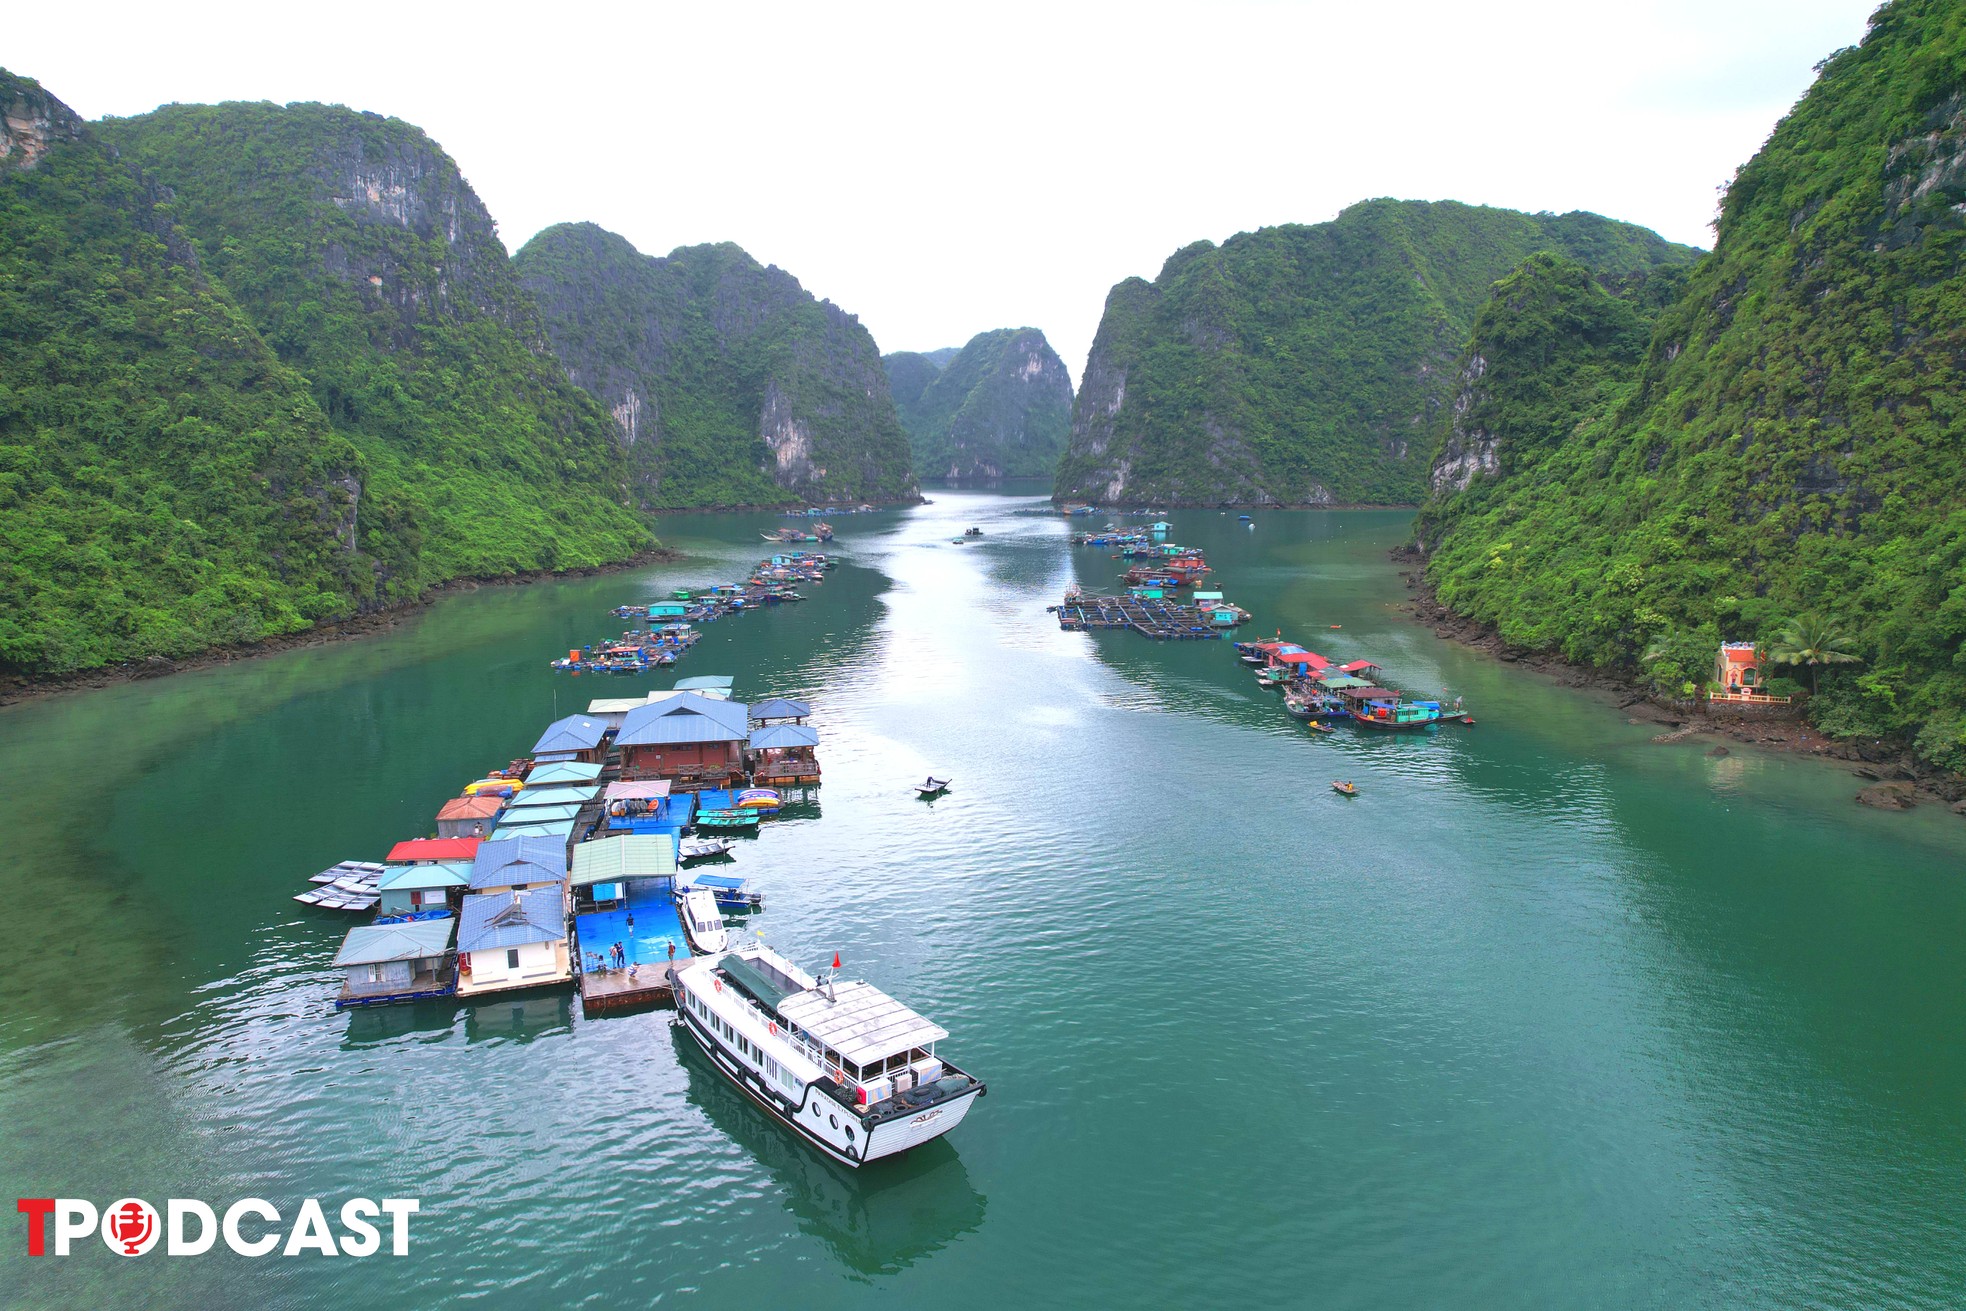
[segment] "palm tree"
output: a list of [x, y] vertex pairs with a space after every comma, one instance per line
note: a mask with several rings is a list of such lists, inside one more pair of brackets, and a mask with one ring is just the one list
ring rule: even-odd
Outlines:
[[1816, 693], [1818, 670], [1822, 665], [1860, 662], [1862, 658], [1851, 650], [1856, 641], [1833, 620], [1815, 612], [1805, 612], [1788, 620], [1777, 633], [1768, 650], [1768, 658], [1776, 663], [1806, 666], [1809, 671], [1812, 696]]

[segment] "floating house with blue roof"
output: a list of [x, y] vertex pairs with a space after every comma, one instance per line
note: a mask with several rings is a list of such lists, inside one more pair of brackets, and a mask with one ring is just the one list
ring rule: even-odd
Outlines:
[[748, 720], [754, 726], [779, 723], [803, 724], [811, 714], [811, 707], [803, 702], [788, 698], [774, 697], [748, 706]]
[[457, 980], [452, 938], [459, 924], [456, 918], [448, 915], [406, 922], [361, 926], [350, 930], [332, 963], [345, 971], [345, 983], [335, 1003], [337, 1009], [399, 1002], [452, 995]]
[[387, 867], [378, 877], [377, 888], [380, 895], [379, 916], [412, 915], [446, 908], [454, 895], [459, 895], [468, 887], [473, 864], [469, 861], [445, 861]]
[[525, 778], [527, 789], [538, 789], [554, 786], [588, 786], [597, 785], [603, 768], [601, 764], [573, 761], [537, 765]]
[[745, 755], [754, 785], [764, 787], [815, 785], [821, 781], [821, 769], [816, 759], [817, 731], [806, 724], [773, 723], [754, 728], [748, 736]]
[[669, 779], [673, 791], [728, 787], [743, 776], [743, 754], [750, 732], [747, 706], [687, 691], [629, 712], [615, 741], [621, 753], [622, 779]]
[[525, 891], [507, 891], [473, 894], [464, 899], [457, 935], [457, 995], [461, 997], [500, 991], [567, 984], [572, 978], [564, 896], [560, 885]]
[[556, 896], [563, 895], [568, 866], [566, 842], [554, 837], [521, 836], [495, 838], [480, 845], [473, 862], [469, 885], [471, 892], [480, 893], [551, 888]]
[[534, 758], [550, 757], [552, 761], [573, 761], [596, 764], [602, 763], [607, 726], [602, 720], [586, 715], [571, 715], [556, 721], [548, 726], [533, 747]]

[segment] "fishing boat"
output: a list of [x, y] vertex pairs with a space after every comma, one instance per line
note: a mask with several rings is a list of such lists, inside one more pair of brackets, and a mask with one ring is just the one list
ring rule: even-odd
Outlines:
[[1331, 786], [1335, 792], [1348, 797], [1354, 797], [1358, 795], [1358, 791], [1355, 785], [1348, 781], [1332, 781]]
[[1311, 702], [1295, 693], [1286, 693], [1284, 699], [1285, 707], [1290, 714], [1301, 719], [1310, 719], [1314, 711]]
[[975, 526], [971, 526], [965, 530], [964, 537], [979, 537], [983, 535], [983, 530]]
[[734, 844], [732, 840], [724, 838], [691, 837], [678, 839], [678, 859], [685, 864], [713, 859], [730, 858]]
[[722, 808], [722, 809], [698, 810], [695, 814], [694, 822], [699, 829], [740, 830], [755, 829], [761, 816], [756, 809]]
[[1256, 678], [1259, 684], [1265, 687], [1274, 689], [1285, 687], [1291, 675], [1288, 668], [1280, 665], [1263, 667], [1257, 671]]
[[852, 1167], [906, 1151], [955, 1129], [988, 1087], [938, 1056], [935, 1047], [948, 1033], [869, 983], [830, 976], [823, 982], [761, 943], [723, 954], [694, 959], [675, 972], [678, 1009], [685, 1028], [723, 1076], [785, 1127], [833, 1161]]
[[1400, 701], [1372, 701], [1349, 712], [1353, 721], [1363, 726], [1384, 731], [1417, 731], [1441, 722], [1443, 716], [1439, 702], [1426, 701], [1412, 702]]
[[920, 798], [930, 798], [943, 794], [949, 789], [952, 779], [946, 778], [938, 778], [931, 775], [923, 782], [912, 785]]
[[745, 879], [736, 875], [694, 874], [683, 887], [685, 891], [695, 888], [702, 888], [710, 891], [720, 912], [725, 915], [761, 912], [765, 909], [763, 893], [747, 890]]
[[712, 890], [703, 886], [677, 890], [676, 899], [679, 913], [692, 955], [713, 955], [728, 950], [729, 936]]

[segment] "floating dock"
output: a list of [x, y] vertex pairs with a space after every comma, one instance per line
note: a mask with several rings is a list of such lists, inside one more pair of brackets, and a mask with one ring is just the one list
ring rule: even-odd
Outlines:
[[1060, 628], [1065, 631], [1129, 629], [1156, 640], [1218, 640], [1225, 636], [1225, 630], [1215, 625], [1195, 605], [1128, 596], [1108, 596], [1083, 594], [1050, 608], [1057, 615]]
[[613, 969], [580, 973], [578, 981], [583, 1016], [674, 1002], [673, 970], [679, 965], [687, 965], [690, 958], [684, 957], [675, 962], [664, 961], [640, 965], [631, 970]]

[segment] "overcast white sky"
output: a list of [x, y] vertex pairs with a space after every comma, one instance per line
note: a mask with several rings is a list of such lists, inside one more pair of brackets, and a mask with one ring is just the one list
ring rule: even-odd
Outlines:
[[1280, 222], [1319, 222], [1362, 197], [1446, 198], [1532, 210], [1591, 209], [1706, 246], [1717, 191], [1807, 86], [1819, 59], [1861, 38], [1873, 0], [1523, 0], [1516, 2], [1049, 3], [1040, 5], [621, 4], [183, 3], [20, 5], [7, 13], [0, 64], [37, 79], [86, 117], [141, 112], [166, 101], [323, 100], [395, 115], [422, 126], [457, 159], [514, 248], [552, 222], [591, 219], [656, 255], [683, 244], [731, 239], [862, 318], [884, 351], [958, 345], [981, 329], [1040, 326], [1078, 377], [1110, 285], [1129, 275], [1154, 276], [1165, 256], [1186, 243]]

